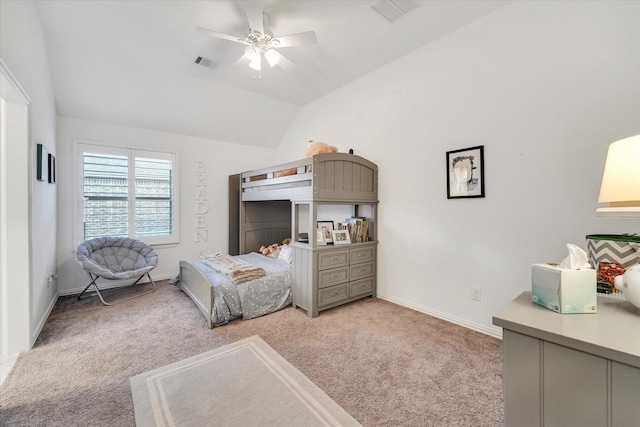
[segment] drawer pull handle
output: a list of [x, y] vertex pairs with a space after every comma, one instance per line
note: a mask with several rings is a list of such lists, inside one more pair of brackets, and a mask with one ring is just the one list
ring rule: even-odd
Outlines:
[[332, 280], [333, 279], [338, 278], [338, 274], [335, 274], [335, 273], [331, 275]]
[[359, 253], [358, 256], [361, 257], [366, 255], [363, 253]]
[[362, 273], [366, 272], [366, 269], [365, 268], [361, 268], [360, 271]]
[[339, 260], [338, 257], [334, 257], [333, 256], [332, 261], [338, 261]]

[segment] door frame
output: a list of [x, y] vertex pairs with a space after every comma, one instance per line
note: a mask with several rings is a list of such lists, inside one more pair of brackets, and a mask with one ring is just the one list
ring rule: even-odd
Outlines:
[[31, 237], [32, 157], [30, 126], [30, 98], [0, 57], [0, 97], [2, 101], [0, 142], [0, 366], [3, 380], [20, 352], [31, 349], [31, 305], [32, 283]]

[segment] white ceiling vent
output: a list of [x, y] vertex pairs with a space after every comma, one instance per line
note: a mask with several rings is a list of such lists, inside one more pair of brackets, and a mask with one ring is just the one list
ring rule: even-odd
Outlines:
[[209, 59], [204, 58], [200, 56], [199, 56], [195, 59], [195, 63], [213, 69], [217, 67], [219, 64]]
[[381, 0], [372, 6], [372, 8], [388, 21], [392, 23], [418, 6], [416, 2], [412, 0]]

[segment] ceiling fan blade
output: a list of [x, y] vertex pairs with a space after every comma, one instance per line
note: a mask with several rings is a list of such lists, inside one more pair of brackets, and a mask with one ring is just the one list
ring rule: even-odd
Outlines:
[[317, 40], [316, 35], [314, 31], [305, 32], [276, 37], [274, 38], [280, 42], [277, 45], [278, 48], [283, 47], [289, 47], [305, 45], [316, 44]]
[[242, 3], [252, 32], [259, 32], [260, 34], [264, 34], [264, 21], [263, 8], [255, 3], [247, 2]]
[[279, 59], [277, 66], [281, 68], [285, 71], [290, 71], [295, 67], [294, 63], [287, 58], [279, 52], [277, 52]]
[[197, 32], [203, 34], [218, 38], [235, 42], [241, 43], [245, 39], [234, 36], [221, 33], [214, 31], [201, 27], [197, 27]]

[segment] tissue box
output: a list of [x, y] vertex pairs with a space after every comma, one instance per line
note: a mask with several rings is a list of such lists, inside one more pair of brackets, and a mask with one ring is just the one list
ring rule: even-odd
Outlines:
[[559, 313], [597, 313], [596, 270], [590, 269], [573, 270], [560, 268], [552, 264], [532, 264], [532, 301], [537, 304]]

